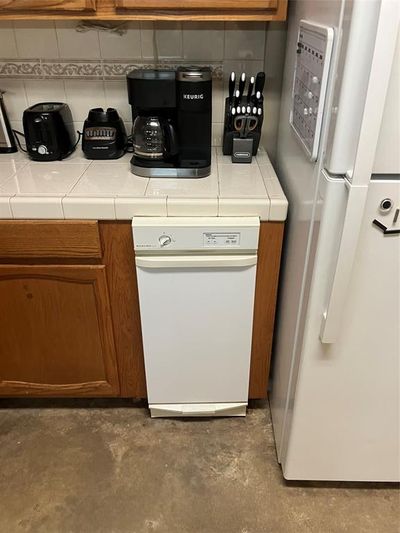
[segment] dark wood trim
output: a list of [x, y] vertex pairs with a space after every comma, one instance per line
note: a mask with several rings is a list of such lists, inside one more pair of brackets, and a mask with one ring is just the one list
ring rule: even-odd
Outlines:
[[120, 393], [122, 397], [132, 397], [143, 398], [147, 397], [142, 340], [139, 303], [131, 223], [130, 221], [115, 222], [101, 221], [99, 225], [104, 251], [104, 262], [106, 268], [111, 306], [120, 382]]
[[12, 381], [2, 381], [0, 384], [0, 396], [15, 397], [100, 397], [117, 396], [115, 388], [106, 381], [101, 381], [72, 384], [42, 384], [26, 382]]
[[[243, 2], [244, 8], [236, 9], [230, 8], [235, 4], [225, 0], [215, 0], [215, 8], [193, 8], [193, 0], [187, 3], [182, 0], [181, 4], [184, 8], [166, 9], [166, 0], [161, 0], [160, 5], [151, 9], [146, 8], [146, 0], [136, 4], [137, 9], [124, 9], [118, 8], [115, 0], [97, 0], [95, 12], [93, 9], [94, 0], [87, 0], [84, 11], [80, 11], [84, 5], [76, 4], [72, 11], [70, 6], [65, 2], [65, 11], [63, 11], [62, 4], [55, 8], [41, 7], [33, 10], [28, 4], [33, 3], [28, 0], [24, 0], [24, 4], [19, 0], [14, 0], [16, 7], [10, 8], [3, 2], [3, 7], [0, 0], [0, 20], [79, 20], [83, 19], [90, 20], [118, 20], [122, 21], [129, 20], [192, 21], [286, 21], [288, 0], [278, 0], [276, 8], [271, 8], [271, 0], [266, 0], [265, 8], [259, 8], [260, 4], [256, 0], [254, 4], [257, 8], [250, 8]], [[46, 0], [41, 0], [45, 6]], [[153, 0], [153, 6], [158, 5]], [[174, 0], [175, 6], [179, 3]]]
[[100, 3], [105, 0], [25, 0], [0, 0], [0, 14], [3, 10], [6, 12], [12, 12], [17, 11], [30, 12], [49, 15], [50, 13], [71, 12], [77, 12], [81, 14], [84, 12], [94, 13], [96, 10], [96, 3]]
[[278, 6], [278, 0], [246, 0], [244, 3], [243, 0], [115, 0], [117, 10], [123, 11], [125, 10], [129, 11], [168, 10], [180, 11], [191, 10], [223, 11], [236, 10], [244, 12], [248, 12], [254, 10], [259, 10], [261, 13], [269, 10], [277, 10]]
[[252, 350], [251, 361], [249, 391], [249, 399], [267, 398], [267, 392], [272, 344], [278, 282], [284, 226], [284, 222], [261, 222], [260, 229], [256, 283], [256, 290], [254, 310]]

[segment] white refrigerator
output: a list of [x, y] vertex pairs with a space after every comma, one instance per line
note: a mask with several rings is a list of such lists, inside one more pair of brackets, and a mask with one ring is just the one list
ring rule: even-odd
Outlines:
[[[388, 0], [323, 1], [298, 0], [290, 4], [288, 34], [277, 150], [276, 169], [290, 205], [283, 258], [273, 360], [270, 402], [278, 457], [285, 479], [302, 480], [395, 481], [400, 479], [400, 373], [400, 234], [399, 39], [399, 2]], [[321, 73], [307, 72], [318, 67], [304, 63], [305, 54], [315, 52]], [[317, 96], [312, 82], [319, 86]]]

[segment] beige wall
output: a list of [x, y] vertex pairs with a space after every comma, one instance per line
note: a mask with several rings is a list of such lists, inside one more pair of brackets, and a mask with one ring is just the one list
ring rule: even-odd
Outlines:
[[[218, 72], [213, 81], [213, 145], [221, 145], [224, 99], [227, 94], [227, 81], [231, 70], [236, 71], [237, 77], [244, 71], [250, 76], [263, 70], [266, 38], [265, 23], [172, 23], [130, 22], [125, 25], [123, 34], [100, 31], [95, 28], [88, 31], [76, 31], [77, 22], [70, 21], [44, 22], [4, 22], [0, 23], [0, 88], [6, 91], [5, 100], [12, 127], [21, 129], [22, 112], [28, 107], [40, 101], [55, 100], [67, 102], [71, 108], [76, 127], [80, 129], [90, 107], [116, 107], [125, 121], [127, 128], [131, 126], [131, 111], [127, 97], [124, 69], [157, 64], [173, 65], [182, 63], [209, 64]], [[71, 64], [75, 74], [69, 74]], [[23, 74], [33, 69], [35, 74]]]
[[377, 174], [400, 174], [400, 29], [399, 29], [394, 60], [392, 68], [391, 76], [387, 93], [383, 118], [376, 152], [373, 172]]
[[264, 93], [264, 120], [263, 127], [262, 144], [267, 151], [272, 162], [275, 163], [276, 155], [276, 146], [279, 121], [282, 82], [286, 43], [287, 24], [283, 22], [271, 22], [267, 24], [264, 64], [264, 70], [266, 74], [266, 83]]

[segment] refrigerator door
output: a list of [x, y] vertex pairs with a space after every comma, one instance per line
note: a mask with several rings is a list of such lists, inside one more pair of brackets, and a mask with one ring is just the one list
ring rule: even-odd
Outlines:
[[380, 4], [379, 0], [353, 0], [349, 30], [340, 54], [335, 91], [332, 104], [333, 111], [330, 121], [324, 167], [332, 174], [344, 175], [352, 172], [354, 164], [363, 116], [372, 59], [374, 51]]
[[400, 22], [400, 9], [390, 0], [383, 0], [379, 14], [375, 45], [366, 93], [360, 132], [357, 140], [353, 166], [346, 173], [346, 183], [349, 189], [348, 204], [346, 211], [339, 252], [337, 256], [336, 265], [330, 295], [325, 309], [323, 313], [320, 336], [322, 342], [330, 343], [335, 342], [339, 335], [341, 325], [343, 308], [346, 304], [347, 292], [351, 276], [362, 220], [362, 214], [364, 209], [370, 177], [373, 170], [374, 161], [385, 104], [386, 96], [393, 64], [395, 60], [395, 48], [397, 35]]
[[[324, 344], [319, 341], [320, 316], [326, 296], [330, 290], [329, 278], [330, 260], [337, 246], [336, 233], [340, 231], [341, 217], [346, 210], [348, 192], [343, 184], [325, 175], [320, 189], [325, 203], [320, 232], [320, 240], [314, 270], [313, 285], [308, 308], [308, 317], [302, 350], [304, 355], [300, 362], [290, 433], [282, 464], [284, 475], [287, 479], [367, 481], [395, 481], [399, 479], [400, 465], [399, 442], [400, 427], [399, 368], [400, 338], [400, 233], [385, 233], [372, 222], [376, 219], [388, 228], [400, 230], [400, 217], [396, 217], [396, 210], [400, 208], [400, 180], [372, 180], [369, 188], [351, 277], [347, 292], [346, 304], [342, 309], [342, 322], [339, 336], [334, 344]], [[382, 212], [382, 199], [391, 199], [392, 206], [388, 211]]]
[[[297, 39], [300, 20], [310, 20], [322, 25], [335, 28], [335, 34], [340, 36], [344, 9], [344, 1], [316, 2], [299, 0], [291, 3], [285, 63], [277, 147], [276, 170], [290, 207], [285, 229], [285, 242], [281, 267], [279, 303], [276, 324], [274, 356], [272, 372], [272, 392], [270, 397], [275, 436], [279, 459], [286, 434], [286, 414], [292, 400], [289, 392], [295, 385], [295, 371], [293, 367], [296, 363], [304, 329], [305, 312], [309, 287], [309, 274], [312, 270], [316, 242], [313, 235], [317, 226], [314, 220], [315, 215], [317, 187], [322, 163], [321, 151], [326, 135], [326, 123], [334, 76], [334, 67], [330, 73], [327, 91], [327, 103], [324, 114], [320, 151], [317, 163], [310, 161], [290, 124], [290, 115], [292, 107], [292, 89], [297, 53]], [[336, 64], [339, 39], [335, 38], [333, 43], [332, 60], [332, 68]]]
[[[378, 425], [387, 444], [377, 443], [375, 438], [366, 445], [369, 453], [360, 453], [352, 468], [350, 463], [357, 455], [357, 446], [363, 446], [362, 437], [368, 437], [367, 426], [374, 427], [376, 410], [371, 408], [370, 401], [362, 402], [365, 392], [361, 378], [375, 356], [370, 355], [365, 359], [366, 369], [359, 359], [367, 344], [356, 353], [356, 340], [350, 338], [354, 319], [363, 322], [366, 302], [354, 297], [352, 306], [354, 317], [347, 312], [352, 302], [352, 285], [358, 263], [360, 240], [364, 236], [365, 213], [368, 191], [393, 56], [398, 24], [398, 4], [390, 0], [381, 0], [373, 55], [361, 118], [354, 117], [359, 129], [348, 166], [346, 176], [333, 177], [318, 163], [305, 175], [306, 160], [298, 161], [296, 149], [283, 124], [287, 93], [282, 102], [281, 125], [278, 141], [279, 173], [290, 207], [279, 302], [270, 399], [278, 456], [287, 479], [364, 480], [394, 479], [396, 466], [392, 446], [397, 442], [386, 426]], [[343, 53], [334, 50], [333, 68], [328, 95], [328, 104], [333, 102], [332, 94], [336, 75], [339, 84], [348, 57], [346, 53], [352, 20], [350, 7], [355, 5], [349, 1], [340, 13], [338, 27]], [[327, 23], [313, 3], [299, 0], [294, 11], [318, 22]], [[383, 390], [385, 385], [382, 377], [376, 390], [379, 395], [396, 397], [392, 382], [389, 396]], [[378, 456], [386, 446], [389, 459], [381, 465]], [[383, 372], [395, 371], [392, 359]], [[328, 147], [326, 126], [321, 144]], [[346, 381], [345, 394], [341, 396], [341, 383]], [[352, 438], [346, 440], [346, 432], [350, 426]], [[374, 468], [368, 463], [368, 457], [374, 457]], [[330, 122], [335, 127], [334, 106]], [[350, 328], [346, 340], [342, 328]], [[391, 422], [396, 414], [393, 410], [389, 413]], [[353, 117], [350, 113], [347, 117], [349, 125]], [[314, 197], [309, 191], [314, 184]], [[302, 393], [307, 397], [306, 403], [302, 399]], [[289, 27], [289, 35], [296, 31]], [[350, 350], [346, 353], [346, 341]]]

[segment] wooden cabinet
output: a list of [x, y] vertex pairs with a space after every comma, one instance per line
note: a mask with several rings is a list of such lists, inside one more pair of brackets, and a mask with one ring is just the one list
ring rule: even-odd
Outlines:
[[145, 397], [146, 392], [132, 235], [129, 221], [125, 224], [90, 221], [0, 221], [0, 396], [108, 396]]
[[[147, 397], [139, 304], [131, 221], [0, 221], [0, 396], [57, 396], [83, 397], [114, 396], [142, 398]], [[263, 222], [260, 229], [249, 390], [249, 398], [266, 398], [282, 241], [284, 224], [280, 222]]]
[[0, 221], [0, 260], [17, 261], [23, 259], [34, 259], [41, 260], [45, 259], [70, 260], [91, 260], [102, 259], [102, 249], [98, 223], [94, 221], [49, 221], [33, 220], [31, 221]]
[[244, 20], [250, 21], [277, 20], [286, 20], [287, 0], [0, 0], [0, 19], [57, 19], [79, 19], [83, 17], [87, 19], [108, 20]]
[[2, 304], [0, 319], [2, 332], [0, 336], [0, 393], [8, 395], [97, 396], [115, 396], [119, 394], [119, 387], [116, 355], [105, 267], [101, 265], [63, 265], [41, 266], [36, 265], [4, 266], [0, 267], [0, 300]]
[[44, 13], [49, 13], [53, 12], [57, 13], [80, 12], [84, 11], [93, 12], [96, 10], [96, 0], [0, 0], [0, 13], [5, 12], [17, 13], [20, 12], [30, 12], [32, 15], [32, 10], [37, 14], [41, 12]]

